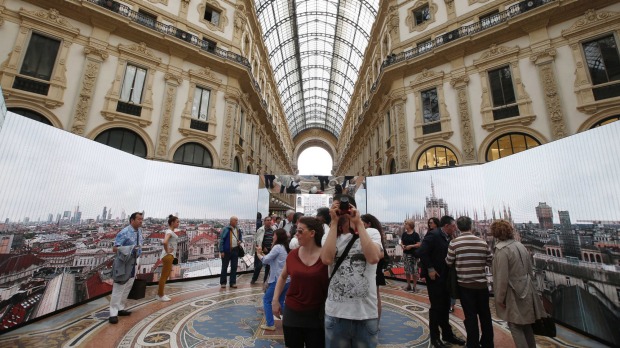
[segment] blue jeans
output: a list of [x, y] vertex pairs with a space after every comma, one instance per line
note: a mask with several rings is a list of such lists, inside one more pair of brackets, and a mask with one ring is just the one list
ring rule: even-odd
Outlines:
[[378, 319], [354, 320], [338, 318], [325, 315], [325, 348], [367, 348], [376, 347], [378, 344], [378, 334], [379, 324]]
[[230, 278], [230, 285], [236, 285], [236, 278], [238, 263], [238, 253], [236, 250], [232, 252], [225, 252], [222, 261], [222, 265], [220, 279], [220, 285], [226, 285], [227, 281], [226, 276], [227, 278], [227, 270], [229, 263], [231, 267]]
[[[266, 321], [267, 326], [272, 326], [275, 324], [273, 315], [272, 306], [272, 302], [275, 289], [277, 281], [273, 281], [275, 282], [270, 283], [264, 295], [263, 300], [263, 304]], [[278, 299], [282, 311], [284, 307], [285, 296], [289, 287], [290, 283], [288, 281], [284, 287], [283, 291], [281, 293]]]

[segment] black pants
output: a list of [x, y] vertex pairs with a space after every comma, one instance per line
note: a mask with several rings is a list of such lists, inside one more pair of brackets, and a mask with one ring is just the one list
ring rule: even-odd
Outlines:
[[320, 183], [320, 189], [321, 191], [325, 191], [325, 187], [329, 184], [329, 177], [327, 176], [318, 176], [318, 179]]
[[[461, 302], [465, 317], [464, 322], [467, 334], [467, 347], [476, 347], [489, 348], [494, 347], [493, 340], [493, 333], [492, 320], [489, 305], [489, 292], [487, 288], [477, 289], [472, 289], [459, 286], [459, 290]], [[479, 336], [478, 319], [480, 322], [480, 326], [482, 333], [481, 337]]]
[[447, 287], [446, 276], [432, 281], [427, 275], [426, 280], [428, 294], [431, 306], [429, 313], [429, 321], [430, 337], [432, 341], [440, 338], [440, 332], [439, 328], [441, 328], [441, 336], [445, 339], [454, 337], [449, 321], [450, 295]]

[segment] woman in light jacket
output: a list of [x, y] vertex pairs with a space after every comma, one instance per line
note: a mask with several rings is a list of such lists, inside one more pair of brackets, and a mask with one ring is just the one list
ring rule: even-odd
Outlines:
[[[272, 304], [276, 283], [284, 267], [289, 252], [287, 232], [281, 228], [274, 231], [273, 242], [272, 248], [266, 256], [261, 248], [256, 249], [258, 258], [266, 265], [270, 266], [269, 272], [268, 285], [263, 300], [264, 313], [266, 320], [266, 324], [260, 326], [262, 329], [272, 331], [276, 330], [272, 308]], [[277, 299], [281, 308], [283, 308], [286, 294], [290, 284], [290, 278], [287, 278], [285, 285]]]
[[527, 347], [532, 348], [536, 347], [535, 337], [531, 326], [536, 320], [547, 316], [535, 287], [532, 277], [533, 270], [529, 252], [521, 243], [514, 240], [514, 230], [511, 224], [503, 219], [492, 223], [490, 227], [492, 235], [497, 239], [494, 251], [493, 268], [493, 282], [497, 316], [507, 322], [517, 348]]

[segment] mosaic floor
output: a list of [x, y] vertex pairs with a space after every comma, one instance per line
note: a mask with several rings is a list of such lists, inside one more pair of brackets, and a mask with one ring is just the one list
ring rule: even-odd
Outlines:
[[[220, 289], [218, 279], [208, 279], [168, 284], [168, 294], [174, 299], [168, 303], [154, 300], [156, 286], [149, 286], [146, 299], [128, 302], [133, 315], [119, 318], [119, 324], [113, 325], [107, 323], [109, 296], [99, 299], [0, 336], [0, 347], [40, 347], [44, 348], [63, 347], [215, 347], [283, 347], [281, 322], [276, 320], [276, 331], [266, 331], [259, 328], [265, 320], [262, 311], [262, 287], [249, 285], [250, 275], [242, 275], [238, 281], [239, 289]], [[402, 290], [403, 283], [398, 281], [388, 281], [388, 285], [381, 288], [383, 303], [383, 312], [380, 324], [379, 347], [429, 347], [428, 312], [428, 298], [424, 287], [420, 286], [420, 291], [414, 294]], [[551, 339], [537, 337], [538, 347], [604, 347], [595, 342], [568, 330], [558, 327], [558, 337]], [[505, 324], [495, 320], [495, 347], [515, 347]], [[454, 330], [460, 338], [465, 336], [462, 312], [458, 306], [450, 318]]]

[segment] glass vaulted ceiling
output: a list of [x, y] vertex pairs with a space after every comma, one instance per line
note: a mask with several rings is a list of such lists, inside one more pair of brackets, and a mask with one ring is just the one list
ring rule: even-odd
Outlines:
[[363, 58], [363, 54], [370, 37], [370, 31], [377, 14], [379, 0], [344, 0], [340, 1], [318, 0], [255, 0], [257, 15], [264, 34], [263, 39], [268, 50], [270, 60], [288, 124], [293, 137], [308, 128], [323, 128], [338, 137], [348, 109]]

